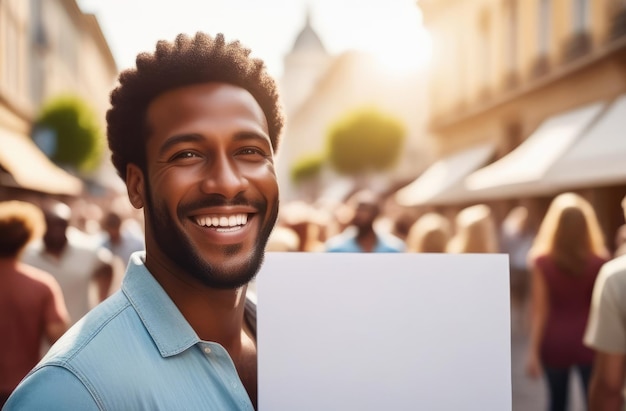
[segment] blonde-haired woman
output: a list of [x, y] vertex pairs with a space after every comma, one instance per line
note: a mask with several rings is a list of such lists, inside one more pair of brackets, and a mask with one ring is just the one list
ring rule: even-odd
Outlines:
[[415, 222], [411, 226], [408, 232], [406, 240], [406, 246], [407, 252], [430, 253], [441, 253], [446, 251], [446, 247], [451, 235], [451, 229], [449, 221], [445, 217], [438, 213], [434, 212], [430, 212], [423, 215]]
[[529, 264], [532, 270], [531, 289], [531, 323], [529, 353], [527, 371], [531, 377], [540, 377], [543, 368], [550, 394], [550, 411], [566, 410], [567, 404], [570, 369], [577, 368], [583, 383], [583, 391], [586, 395], [593, 358], [593, 352], [583, 345], [582, 341], [589, 310], [594, 282], [600, 268], [607, 260], [609, 255], [604, 243], [602, 232], [593, 208], [585, 199], [575, 193], [563, 193], [553, 200], [540, 226], [537, 236], [529, 253]]
[[462, 209], [457, 215], [455, 220], [456, 224], [456, 233], [448, 244], [446, 251], [453, 253], [495, 253], [499, 251], [497, 231], [495, 222], [490, 207], [484, 204], [479, 204]]

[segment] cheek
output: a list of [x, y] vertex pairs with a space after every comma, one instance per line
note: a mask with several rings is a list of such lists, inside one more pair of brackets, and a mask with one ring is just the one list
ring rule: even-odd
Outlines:
[[254, 181], [258, 184], [266, 186], [269, 188], [272, 186], [277, 186], [277, 179], [274, 166], [273, 164], [266, 164], [262, 165], [252, 165], [248, 167], [243, 167], [242, 171], [245, 175], [250, 181]]
[[267, 172], [259, 176], [257, 180], [259, 186], [264, 194], [265, 197], [271, 200], [278, 196], [278, 182], [275, 174], [272, 169], [272, 172]]

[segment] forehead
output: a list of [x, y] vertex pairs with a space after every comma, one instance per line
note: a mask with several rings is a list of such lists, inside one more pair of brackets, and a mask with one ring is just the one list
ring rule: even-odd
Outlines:
[[231, 84], [211, 82], [191, 85], [170, 90], [156, 97], [148, 106], [147, 115], [148, 126], [151, 131], [164, 131], [204, 119], [231, 121], [234, 117], [251, 124], [255, 124], [260, 127], [264, 133], [268, 133], [267, 119], [262, 109], [254, 97], [245, 89]]

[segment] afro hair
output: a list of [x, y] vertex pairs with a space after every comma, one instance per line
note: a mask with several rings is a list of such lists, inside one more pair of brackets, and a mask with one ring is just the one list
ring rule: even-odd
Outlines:
[[275, 80], [267, 73], [264, 61], [250, 57], [251, 51], [241, 45], [239, 41], [226, 42], [222, 33], [214, 37], [198, 31], [193, 38], [179, 33], [174, 42], [158, 41], [154, 54], [142, 53], [137, 56], [136, 67], [123, 71], [119, 77], [119, 84], [112, 92], [110, 97], [111, 107], [107, 113], [107, 133], [112, 162], [120, 175], [125, 181], [127, 164], [134, 163], [145, 171], [145, 144], [149, 133], [145, 118], [147, 109], [152, 100], [163, 93], [173, 89], [200, 83], [213, 82], [222, 82], [244, 88], [255, 98], [265, 114], [268, 124], [270, 139], [275, 152], [278, 147], [279, 139], [284, 123], [284, 117]]

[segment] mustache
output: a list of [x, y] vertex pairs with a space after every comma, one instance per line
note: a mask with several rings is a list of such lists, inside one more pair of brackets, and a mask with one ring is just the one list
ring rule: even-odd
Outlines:
[[183, 218], [191, 213], [195, 210], [201, 208], [235, 206], [251, 207], [256, 209], [261, 213], [265, 211], [267, 207], [267, 203], [260, 201], [248, 200], [241, 192], [231, 199], [227, 199], [223, 196], [218, 194], [214, 194], [203, 197], [193, 201], [182, 204], [178, 207], [177, 213], [179, 218]]

